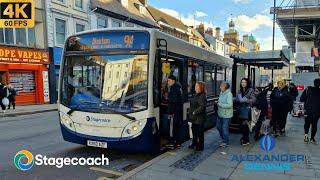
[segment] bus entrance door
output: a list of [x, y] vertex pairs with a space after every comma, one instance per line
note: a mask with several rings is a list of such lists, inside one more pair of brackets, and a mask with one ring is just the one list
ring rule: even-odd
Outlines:
[[168, 110], [169, 96], [170, 87], [168, 85], [168, 78], [170, 75], [174, 75], [177, 79], [176, 83], [182, 83], [182, 79], [183, 61], [182, 61], [178, 59], [170, 59], [166, 60], [165, 58], [161, 58], [162, 71], [161, 84], [161, 95], [160, 116], [160, 120], [159, 124], [161, 137], [161, 147], [165, 147], [172, 139], [173, 133], [173, 119], [169, 118]]

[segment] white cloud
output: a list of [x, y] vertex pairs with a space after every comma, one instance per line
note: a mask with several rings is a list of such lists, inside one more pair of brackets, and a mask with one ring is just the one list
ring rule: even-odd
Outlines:
[[252, 0], [233, 0], [234, 3], [239, 4], [247, 4]]
[[179, 12], [176, 11], [176, 10], [164, 8], [160, 8], [159, 10], [165, 13], [177, 18], [180, 19], [180, 15]]
[[255, 16], [251, 17], [244, 15], [237, 16], [235, 19], [236, 28], [244, 32], [248, 33], [256, 30], [262, 27], [263, 26], [271, 27], [273, 26], [273, 22], [271, 18], [268, 16], [260, 14], [256, 14]]
[[260, 13], [265, 14], [270, 14], [270, 10], [271, 9], [267, 8], [265, 9]]
[[[260, 44], [260, 48], [262, 51], [271, 50], [272, 50], [272, 38], [273, 40], [272, 36], [269, 36], [265, 38], [258, 37], [257, 40]], [[283, 49], [282, 48], [283, 45], [288, 45], [285, 39], [282, 34], [275, 37], [275, 50]]]
[[195, 16], [198, 18], [205, 17], [209, 16], [207, 14], [201, 11], [196, 11]]
[[194, 15], [192, 14], [185, 15], [181, 14], [175, 10], [171, 9], [164, 8], [160, 8], [161, 11], [174, 17], [181, 20], [185, 25], [189, 26], [200, 25], [198, 24], [202, 23], [206, 26], [204, 27], [214, 27], [212, 23], [210, 22], [203, 21], [197, 20], [197, 18], [209, 16], [205, 13], [200, 11], [196, 11], [196, 13]]

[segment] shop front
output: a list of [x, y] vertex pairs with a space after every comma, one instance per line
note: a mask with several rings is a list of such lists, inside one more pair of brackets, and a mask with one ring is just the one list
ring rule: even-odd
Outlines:
[[14, 47], [0, 46], [0, 81], [6, 84], [10, 84], [17, 90], [18, 94], [16, 98], [17, 105], [36, 104], [40, 104], [49, 103], [50, 99], [49, 94], [48, 67], [49, 61], [49, 54], [47, 50], [26, 48]]

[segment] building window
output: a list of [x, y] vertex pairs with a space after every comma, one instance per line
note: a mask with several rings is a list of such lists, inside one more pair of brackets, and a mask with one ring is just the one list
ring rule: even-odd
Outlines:
[[17, 28], [16, 30], [15, 28], [16, 38], [16, 44], [19, 45], [27, 45], [27, 41], [26, 36], [27, 38], [26, 33], [26, 29], [21, 28]]
[[134, 24], [127, 22], [125, 22], [125, 27], [134, 27]]
[[76, 32], [81, 32], [85, 30], [85, 25], [80, 24], [76, 23]]
[[5, 43], [8, 44], [14, 44], [14, 38], [13, 29], [11, 28], [6, 28], [5, 31]]
[[98, 18], [97, 22], [97, 26], [98, 30], [100, 28], [107, 28], [108, 27], [107, 23], [107, 19], [103, 18]]
[[112, 23], [112, 27], [121, 27], [121, 23], [122, 25], [121, 21], [115, 20], [113, 18]]
[[36, 46], [36, 44], [35, 29], [33, 28], [28, 28], [28, 45], [30, 46], [34, 46], [32, 47]]
[[2, 28], [0, 28], [0, 43], [4, 43], [4, 29]]
[[58, 19], [54, 20], [56, 21], [56, 44], [64, 44], [65, 39], [66, 35], [66, 21], [64, 20]]
[[78, 8], [83, 9], [83, 1], [81, 0], [75, 0], [75, 7]]
[[35, 47], [36, 43], [35, 30], [34, 28], [27, 28], [29, 29], [23, 28], [16, 29], [14, 28], [7, 28], [9, 29], [0, 28], [0, 43], [11, 44], [22, 46], [30, 46]]

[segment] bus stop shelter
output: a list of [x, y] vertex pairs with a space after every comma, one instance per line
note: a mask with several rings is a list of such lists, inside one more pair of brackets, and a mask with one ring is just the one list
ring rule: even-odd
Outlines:
[[[237, 86], [238, 65], [242, 65], [247, 66], [247, 73], [248, 77], [247, 78], [251, 80], [255, 80], [256, 76], [255, 71], [251, 70], [254, 68], [258, 68], [262, 67], [263, 68], [272, 70], [272, 76], [271, 78], [273, 83], [273, 70], [276, 69], [281, 69], [285, 66], [289, 66], [290, 64], [290, 60], [294, 59], [293, 58], [293, 55], [291, 49], [282, 49], [284, 50], [266, 51], [249, 52], [245, 53], [236, 53], [231, 55], [230, 57], [233, 58], [234, 62], [233, 66], [232, 89], [233, 94], [236, 94]], [[255, 86], [255, 81], [251, 81], [253, 82], [253, 86]]]

